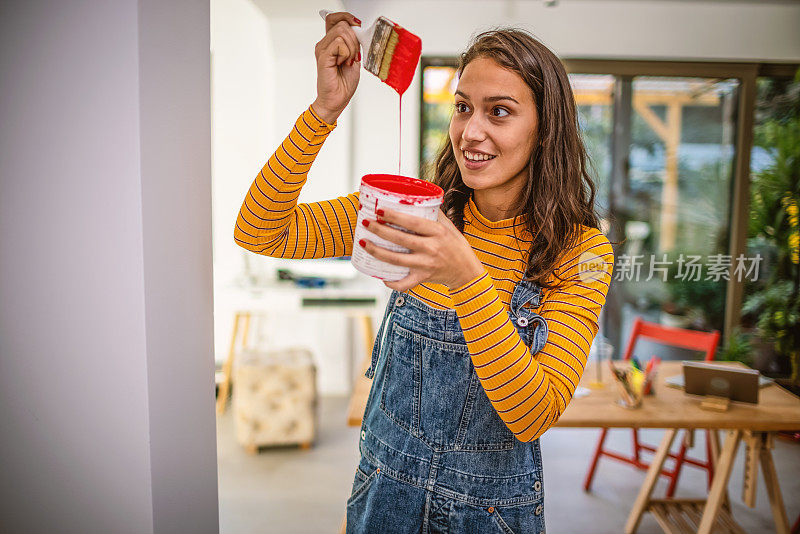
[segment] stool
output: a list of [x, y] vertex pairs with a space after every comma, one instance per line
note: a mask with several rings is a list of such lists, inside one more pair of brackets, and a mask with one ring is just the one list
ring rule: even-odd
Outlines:
[[298, 444], [302, 448], [310, 447], [315, 438], [317, 405], [316, 370], [310, 351], [304, 348], [294, 348], [266, 351], [251, 348], [242, 350], [238, 357], [232, 401], [237, 441], [251, 453], [257, 453], [260, 446]]

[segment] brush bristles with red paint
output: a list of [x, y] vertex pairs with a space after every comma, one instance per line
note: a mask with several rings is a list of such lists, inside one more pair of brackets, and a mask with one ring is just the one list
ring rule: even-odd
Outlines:
[[421, 39], [416, 35], [383, 17], [379, 17], [379, 21], [383, 20], [392, 25], [389, 39], [382, 53], [381, 66], [377, 76], [401, 95], [407, 90], [414, 76], [421, 53]]
[[[374, 74], [382, 81], [391, 87], [401, 95], [406, 91], [413, 79], [421, 54], [421, 38], [381, 15], [372, 25], [365, 29], [357, 26], [351, 27], [365, 51], [363, 65], [365, 69]], [[322, 10], [319, 15], [324, 19], [331, 12], [327, 10]]]

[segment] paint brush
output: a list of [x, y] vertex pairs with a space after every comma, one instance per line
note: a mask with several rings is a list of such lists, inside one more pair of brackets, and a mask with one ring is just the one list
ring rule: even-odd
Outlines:
[[[421, 54], [421, 38], [386, 18], [382, 16], [365, 29], [357, 26], [351, 26], [363, 49], [366, 53], [362, 56], [364, 68], [375, 75], [401, 95], [406, 91], [412, 80]], [[323, 20], [333, 11], [322, 9], [319, 13]]]

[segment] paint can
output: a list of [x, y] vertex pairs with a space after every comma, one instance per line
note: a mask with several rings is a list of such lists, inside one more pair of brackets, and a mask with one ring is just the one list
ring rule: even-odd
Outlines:
[[[361, 205], [355, 227], [353, 251], [351, 257], [352, 265], [362, 273], [387, 281], [397, 281], [408, 275], [409, 271], [407, 267], [394, 265], [375, 258], [358, 245], [360, 239], [368, 240], [393, 251], [407, 253], [409, 250], [379, 237], [367, 230], [361, 222], [365, 219], [377, 224], [376, 210], [385, 208], [429, 219], [434, 221], [438, 220], [438, 212], [443, 199], [443, 191], [439, 186], [426, 181], [404, 176], [388, 174], [366, 174], [361, 181], [359, 197]], [[406, 229], [393, 225], [389, 225], [409, 233], [413, 233]]]

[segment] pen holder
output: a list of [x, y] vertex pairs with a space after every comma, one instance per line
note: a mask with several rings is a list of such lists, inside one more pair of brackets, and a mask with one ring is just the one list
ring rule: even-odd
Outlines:
[[644, 390], [641, 385], [634, 387], [628, 373], [618, 370], [609, 359], [608, 364], [613, 378], [619, 393], [619, 397], [617, 401], [619, 405], [629, 409], [640, 408], [642, 401], [642, 393]]
[[636, 395], [628, 392], [623, 384], [619, 381], [615, 380], [619, 392], [619, 396], [616, 402], [621, 406], [628, 409], [635, 409], [641, 407], [642, 401], [642, 394]]

